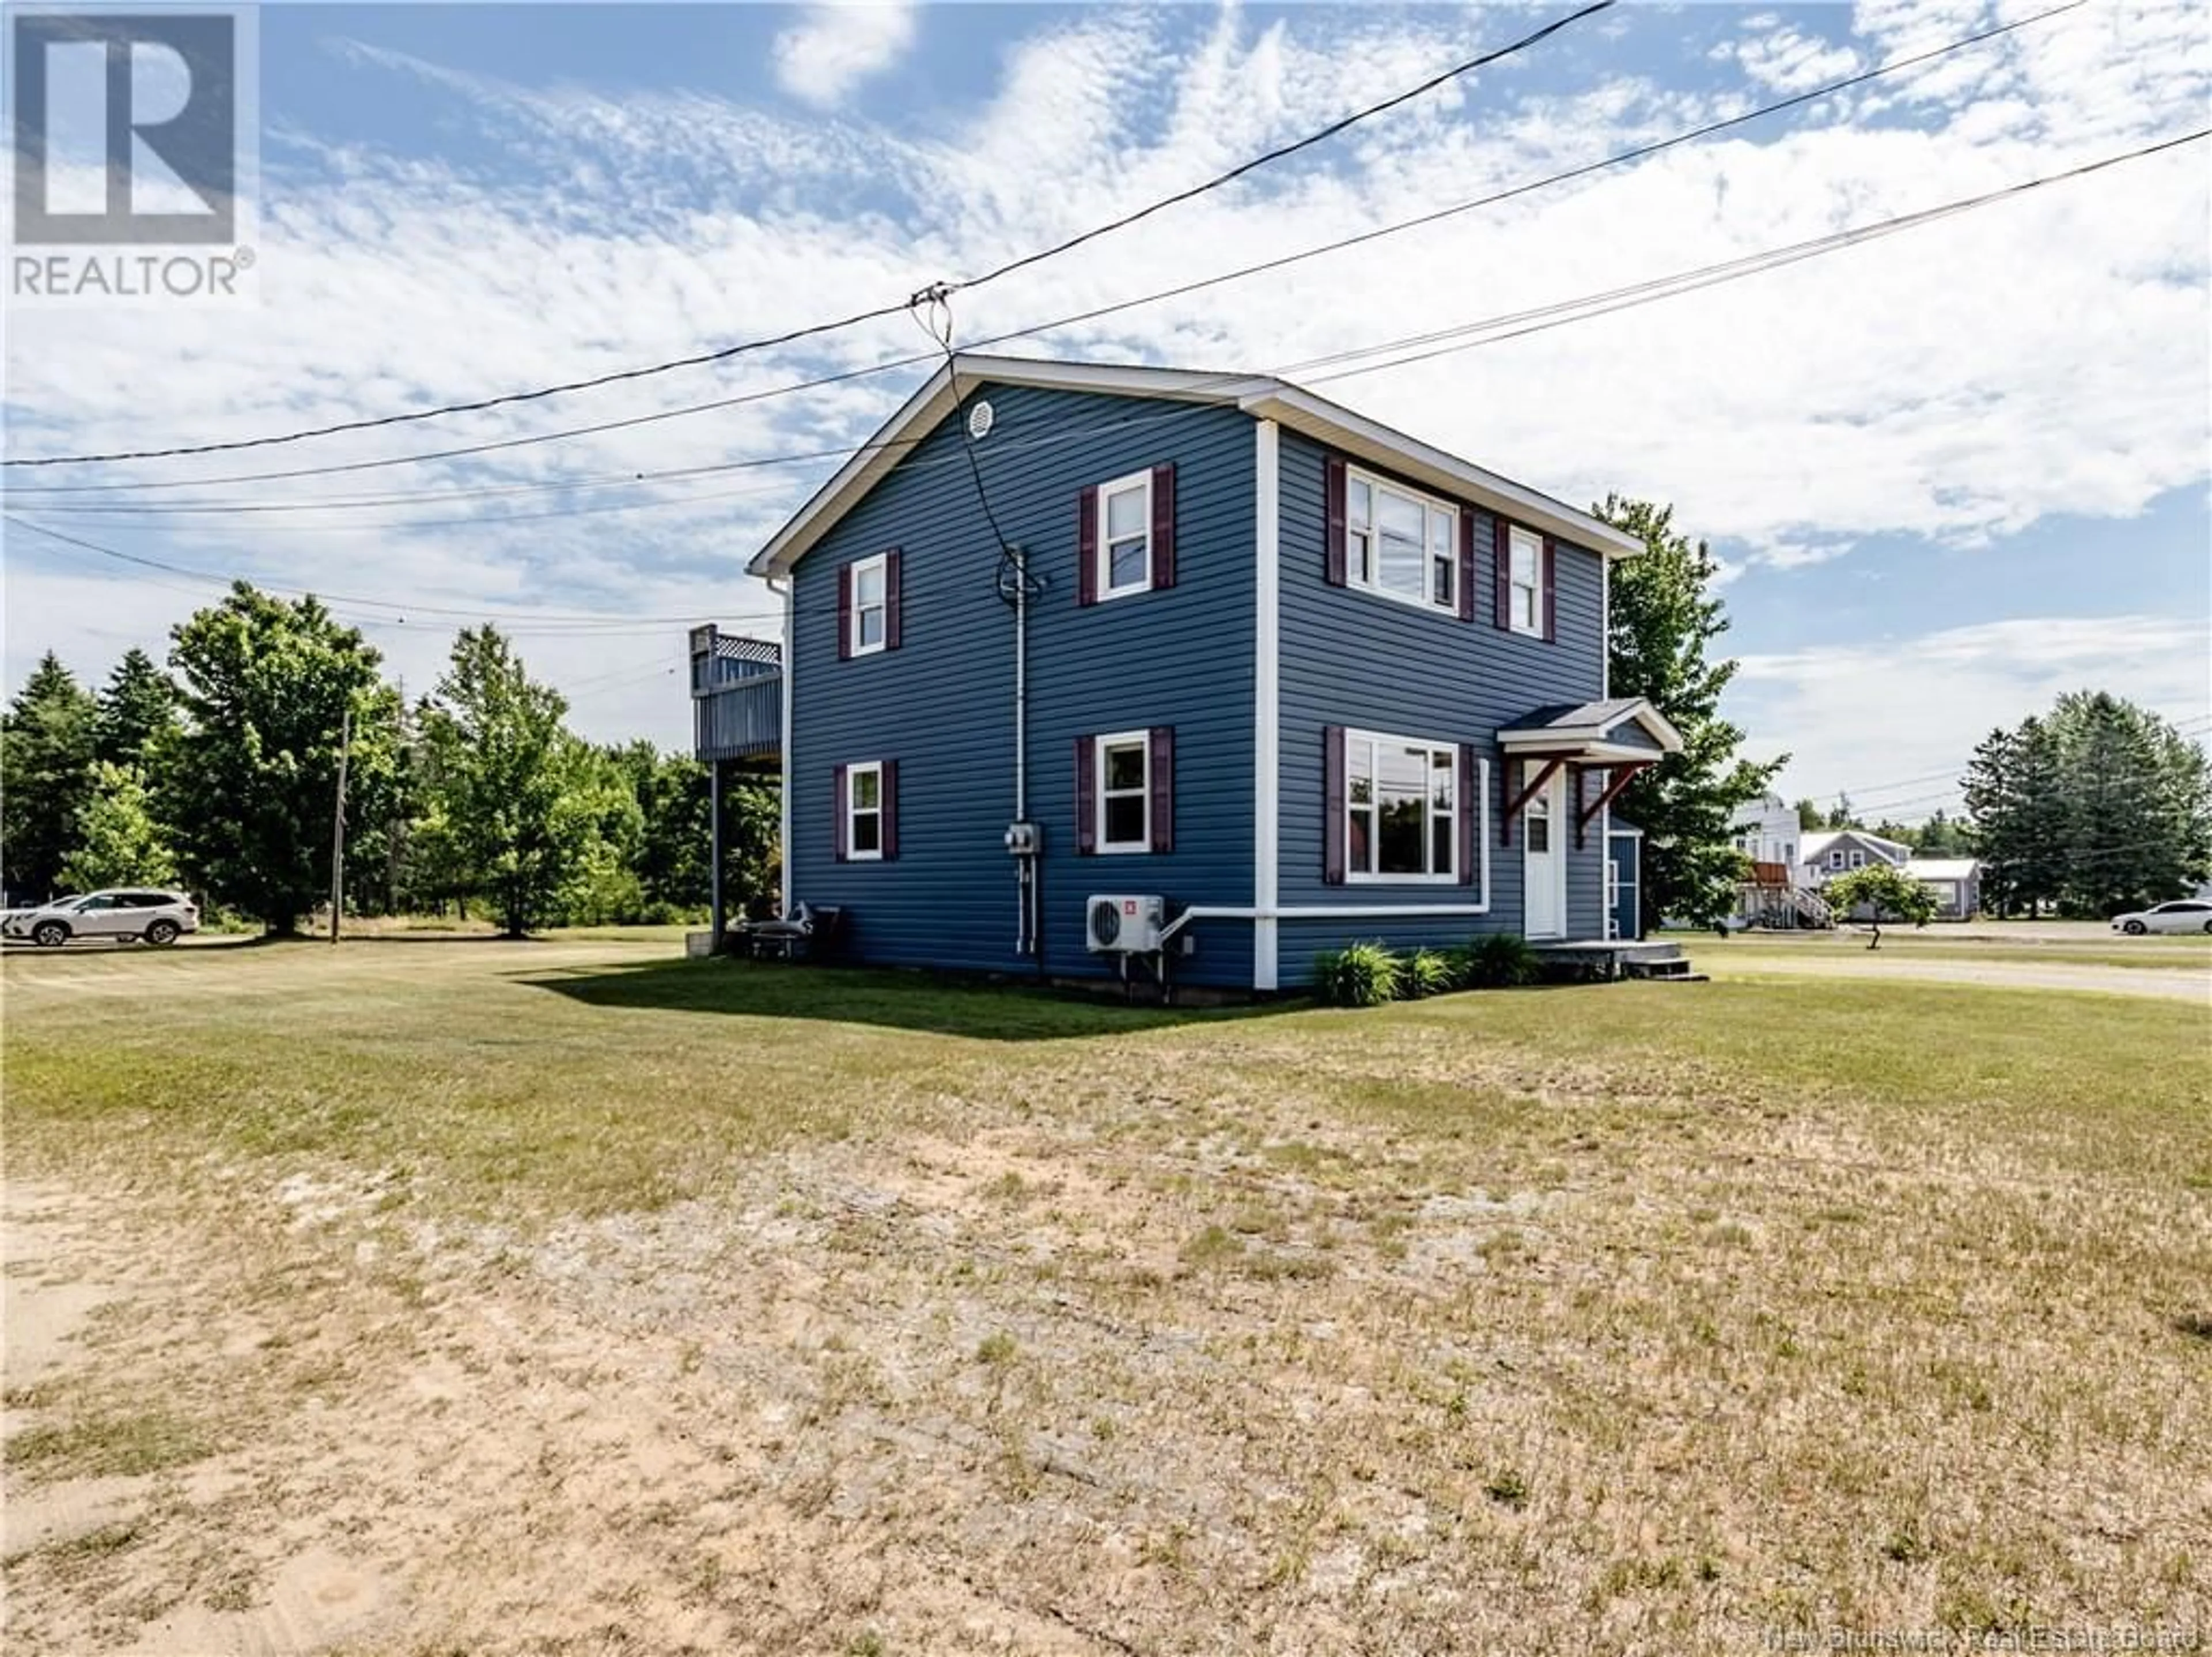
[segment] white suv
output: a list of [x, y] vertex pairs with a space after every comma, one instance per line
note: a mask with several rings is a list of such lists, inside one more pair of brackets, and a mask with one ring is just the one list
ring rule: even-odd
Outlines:
[[56, 947], [76, 938], [136, 939], [157, 946], [171, 944], [179, 935], [198, 930], [200, 914], [188, 895], [171, 890], [140, 887], [112, 889], [60, 899], [42, 907], [9, 912], [3, 929], [9, 939], [28, 939], [43, 947]]

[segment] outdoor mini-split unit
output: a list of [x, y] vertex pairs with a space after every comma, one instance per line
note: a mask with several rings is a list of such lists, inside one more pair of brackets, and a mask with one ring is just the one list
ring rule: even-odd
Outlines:
[[1087, 899], [1086, 945], [1091, 953], [1130, 954], [1158, 953], [1162, 948], [1162, 933], [1165, 923], [1164, 900], [1162, 896], [1095, 895]]

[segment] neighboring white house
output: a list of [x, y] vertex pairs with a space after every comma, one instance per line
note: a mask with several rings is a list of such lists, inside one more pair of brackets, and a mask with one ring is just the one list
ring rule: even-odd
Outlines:
[[1795, 807], [1777, 795], [1765, 795], [1755, 816], [1747, 816], [1735, 825], [1731, 844], [1754, 861], [1795, 866], [1798, 860], [1801, 835], [1799, 815]]
[[1861, 829], [1806, 834], [1801, 846], [1801, 874], [1805, 884], [1817, 889], [1832, 880], [1875, 862], [1887, 863], [1917, 879], [1937, 898], [1939, 919], [1962, 920], [1972, 917], [1978, 910], [1980, 864], [1976, 859], [1917, 857], [1906, 845]]

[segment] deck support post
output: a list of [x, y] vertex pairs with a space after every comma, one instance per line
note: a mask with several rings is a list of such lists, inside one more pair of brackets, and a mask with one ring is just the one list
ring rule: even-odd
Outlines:
[[727, 949], [726, 897], [724, 884], [724, 846], [723, 774], [725, 762], [718, 758], [709, 761], [710, 826], [710, 905], [712, 939], [709, 953], [720, 954]]

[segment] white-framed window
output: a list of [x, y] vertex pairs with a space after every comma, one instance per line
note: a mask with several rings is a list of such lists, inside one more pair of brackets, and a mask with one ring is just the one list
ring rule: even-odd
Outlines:
[[1866, 863], [1866, 853], [1860, 850], [1852, 850], [1849, 855], [1849, 867], [1855, 870], [1863, 868]]
[[1152, 473], [1146, 470], [1101, 486], [1097, 491], [1097, 557], [1096, 591], [1102, 600], [1150, 589], [1153, 584], [1152, 511]]
[[1457, 746], [1350, 729], [1345, 733], [1346, 877], [1348, 881], [1454, 881], [1457, 880], [1458, 813], [1469, 803], [1459, 800]]
[[1348, 584], [1413, 604], [1456, 613], [1459, 529], [1457, 508], [1355, 469], [1346, 470], [1346, 579]]
[[1510, 527], [1509, 539], [1509, 624], [1511, 632], [1540, 637], [1543, 631], [1542, 577], [1543, 545], [1540, 536], [1517, 525]]
[[1096, 812], [1095, 845], [1099, 853], [1144, 853], [1152, 850], [1152, 823], [1151, 731], [1139, 730], [1099, 736], [1094, 745]]
[[855, 656], [884, 650], [888, 643], [890, 558], [887, 553], [857, 561], [851, 568], [850, 637], [848, 646], [848, 655]]
[[846, 842], [848, 859], [854, 861], [881, 861], [884, 850], [883, 768], [880, 761], [848, 766], [846, 774]]
[[1828, 855], [1828, 867], [1831, 871], [1842, 871], [1845, 866], [1845, 852], [1839, 849], [1831, 850]]

